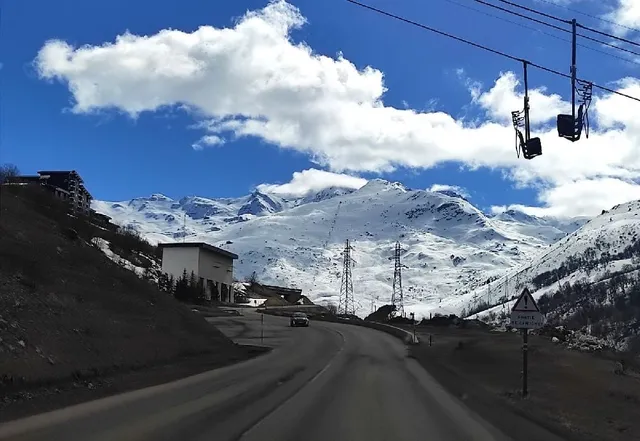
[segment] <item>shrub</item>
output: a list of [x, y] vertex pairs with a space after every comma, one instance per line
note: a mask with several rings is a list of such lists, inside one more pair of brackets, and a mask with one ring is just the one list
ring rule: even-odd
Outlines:
[[4, 164], [0, 166], [0, 184], [4, 183], [9, 179], [19, 176], [19, 170], [16, 165], [10, 164]]

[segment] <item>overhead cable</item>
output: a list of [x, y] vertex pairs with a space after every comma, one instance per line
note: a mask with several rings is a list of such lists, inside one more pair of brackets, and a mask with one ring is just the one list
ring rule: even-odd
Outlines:
[[[506, 53], [457, 36], [428, 26], [394, 14], [354, 0], [345, 0], [350, 3], [377, 13], [420, 28], [464, 43], [472, 46], [521, 63], [526, 62], [531, 66], [546, 72], [570, 79], [570, 75], [561, 72], [530, 61]], [[578, 79], [591, 84], [595, 88], [633, 100], [640, 102], [640, 98], [636, 97], [599, 85], [587, 80]]]
[[[572, 31], [550, 23], [516, 12], [482, 0], [472, 0], [476, 2], [508, 13], [543, 25], [563, 32], [571, 34]], [[590, 36], [578, 33], [577, 36], [593, 41], [608, 47], [630, 53], [636, 56], [640, 56], [640, 52], [636, 52], [595, 38]], [[573, 22], [555, 18], [561, 22], [570, 24]], [[497, 0], [511, 4], [512, 3], [505, 0]], [[581, 25], [577, 24], [577, 26], [582, 27]], [[546, 16], [548, 14], [542, 14]]]
[[[510, 20], [504, 17], [486, 12], [455, 0], [443, 0], [445, 1], [478, 13], [522, 27], [522, 28], [531, 30], [543, 35], [571, 44], [570, 40], [562, 38], [552, 33], [546, 32], [535, 27], [527, 25], [521, 22]], [[577, 43], [577, 46], [599, 53], [606, 56], [630, 63], [640, 65], [640, 62], [632, 59], [623, 57], [583, 44]], [[566, 30], [558, 28], [563, 31]]]
[[632, 32], [640, 33], [640, 30], [617, 22], [600, 17], [591, 14], [575, 9], [569, 7], [563, 4], [557, 3], [556, 1], [548, 0], [536, 0], [552, 5], [556, 7], [565, 9], [571, 12], [583, 15], [592, 19], [601, 21], [601, 22], [605, 23], [622, 28]]
[[[539, 15], [567, 24], [571, 24], [572, 21], [560, 18], [537, 10], [508, 0], [496, 0], [502, 3], [511, 5], [511, 6], [522, 9], [535, 14]], [[634, 45], [640, 47], [640, 43], [621, 37], [610, 34], [578, 23], [577, 26], [581, 28], [598, 34], [604, 36], [627, 43], [627, 44]]]

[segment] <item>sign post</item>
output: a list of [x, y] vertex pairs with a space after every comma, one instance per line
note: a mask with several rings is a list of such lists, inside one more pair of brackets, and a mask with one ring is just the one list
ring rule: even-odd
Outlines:
[[523, 344], [522, 348], [523, 354], [523, 370], [522, 375], [523, 385], [522, 392], [524, 398], [528, 395], [528, 333], [529, 329], [535, 329], [540, 328], [543, 324], [544, 318], [530, 292], [526, 287], [515, 303], [511, 311], [510, 323], [512, 327], [521, 329], [523, 337]]
[[416, 330], [415, 313], [413, 312], [411, 312], [411, 318], [413, 326], [413, 341], [415, 344], [416, 338]]

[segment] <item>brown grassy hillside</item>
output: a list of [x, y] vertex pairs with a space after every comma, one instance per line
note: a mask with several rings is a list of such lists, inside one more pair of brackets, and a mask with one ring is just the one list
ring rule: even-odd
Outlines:
[[[201, 317], [156, 288], [109, 260], [102, 252], [91, 245], [91, 238], [97, 235], [98, 228], [66, 215], [62, 204], [41, 190], [5, 186], [0, 188], [0, 391], [9, 391], [76, 378], [84, 378], [129, 368], [149, 366], [171, 361], [184, 356], [207, 353], [225, 354], [229, 360], [238, 359], [245, 350], [235, 345]], [[79, 233], [77, 238], [69, 228]]]

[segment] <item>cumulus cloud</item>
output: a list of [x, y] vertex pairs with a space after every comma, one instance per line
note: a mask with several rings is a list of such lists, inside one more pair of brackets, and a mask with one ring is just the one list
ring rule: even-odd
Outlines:
[[434, 184], [427, 190], [432, 192], [441, 191], [453, 191], [464, 197], [469, 197], [469, 195], [467, 191], [463, 188], [458, 186], [445, 184]]
[[519, 210], [531, 215], [540, 216], [570, 217], [584, 215], [588, 216], [598, 214], [603, 210], [609, 210], [612, 206], [632, 200], [640, 200], [640, 187], [636, 182], [610, 178], [602, 178], [600, 179], [588, 179], [568, 183], [544, 190], [537, 199], [545, 205], [541, 207], [526, 206], [519, 204], [513, 204], [509, 206], [494, 206], [490, 208], [493, 213], [499, 213], [511, 209]]
[[621, 35], [629, 34], [632, 31], [628, 28], [640, 28], [640, 3], [636, 0], [618, 0], [616, 8], [604, 17], [609, 20], [627, 27], [626, 28], [618, 26], [612, 25], [611, 28], [612, 32]]
[[[508, 125], [511, 121], [511, 112], [515, 110], [522, 110], [524, 106], [524, 93], [514, 92], [520, 87], [520, 82], [512, 71], [500, 74], [493, 87], [488, 92], [479, 93], [477, 84], [469, 89], [475, 101], [483, 108], [492, 119]], [[530, 113], [530, 120], [532, 125], [547, 123], [561, 113], [571, 113], [570, 103], [563, 101], [561, 96], [554, 94], [547, 95], [544, 87], [529, 89], [530, 104], [535, 106]]]
[[[177, 106], [192, 110], [195, 118], [204, 117], [205, 137], [194, 143], [194, 148], [222, 144], [230, 137], [257, 137], [269, 143], [306, 154], [315, 162], [334, 172], [388, 172], [400, 167], [424, 169], [453, 160], [471, 169], [481, 167], [500, 168], [519, 185], [545, 184], [547, 189], [562, 188], [572, 184], [588, 186], [592, 180], [605, 178], [627, 183], [640, 176], [640, 129], [631, 116], [640, 114], [640, 103], [606, 95], [595, 99], [592, 107], [597, 127], [588, 140], [572, 143], [559, 138], [550, 120], [568, 105], [558, 95], [550, 94], [542, 87], [531, 91], [532, 118], [537, 127], [534, 135], [542, 138], [544, 155], [532, 161], [517, 159], [514, 153], [514, 134], [509, 122], [510, 112], [522, 108], [522, 91], [516, 75], [510, 72], [503, 73], [488, 90], [473, 81], [467, 83], [472, 92], [472, 102], [486, 112], [485, 121], [467, 122], [442, 112], [389, 107], [382, 99], [386, 90], [382, 72], [372, 67], [359, 68], [340, 54], [334, 58], [318, 54], [305, 44], [293, 42], [289, 33], [305, 24], [305, 19], [298, 9], [282, 0], [277, 0], [262, 9], [247, 13], [231, 27], [222, 29], [204, 25], [191, 33], [168, 29], [146, 37], [125, 33], [111, 43], [74, 47], [61, 40], [48, 41], [39, 52], [34, 62], [41, 78], [64, 82], [73, 96], [73, 112], [88, 113], [105, 109], [115, 109], [132, 115]], [[639, 95], [640, 82], [632, 77], [617, 84], [626, 93]], [[543, 191], [540, 196], [544, 205], [555, 201]]]
[[309, 169], [293, 173], [292, 180], [284, 184], [261, 184], [256, 188], [260, 191], [275, 194], [290, 196], [304, 196], [310, 193], [320, 191], [332, 187], [337, 187], [351, 189], [358, 189], [362, 187], [367, 183], [366, 179], [345, 174], [335, 173], [317, 169]]
[[219, 146], [224, 144], [225, 140], [220, 137], [216, 135], [205, 135], [198, 141], [191, 146], [195, 150], [201, 150], [207, 147]]

